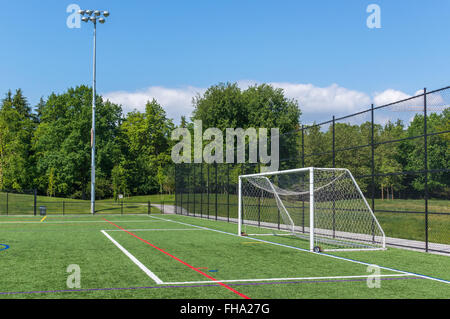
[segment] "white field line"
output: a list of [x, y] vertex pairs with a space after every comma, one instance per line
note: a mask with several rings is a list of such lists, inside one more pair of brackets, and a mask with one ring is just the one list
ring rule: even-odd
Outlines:
[[[57, 224], [76, 223], [107, 223], [106, 221], [102, 221], [96, 220], [98, 221], [47, 221], [43, 224]], [[4, 222], [0, 221], [0, 224], [25, 224], [42, 223], [39, 221], [9, 221]], [[156, 221], [142, 220], [125, 220], [119, 222], [134, 223], [139, 223], [158, 222], [162, 222], [160, 221], [154, 220]]]
[[[51, 214], [47, 214], [47, 216], [54, 217], [61, 217], [59, 218], [72, 217], [76, 218], [83, 217], [91, 217], [93, 216], [91, 213], [77, 214], [66, 214], [64, 215], [60, 213], [59, 214], [55, 213], [49, 213]], [[40, 216], [41, 215], [27, 214], [10, 214], [8, 215], [0, 215], [0, 219], [14, 218], [17, 217], [39, 218]], [[95, 214], [94, 216], [102, 216], [100, 217], [109, 216], [121, 216], [123, 215], [117, 213], [113, 214], [115, 213], [107, 214], [102, 213], [100, 214]], [[128, 213], [126, 214], [122, 216], [145, 216], [149, 215], [147, 214], [134, 214]], [[153, 215], [161, 215], [163, 214], [158, 214], [154, 213]]]
[[[351, 259], [328, 254], [324, 253], [317, 253], [309, 251], [309, 250], [296, 247], [268, 241], [256, 238], [248, 237], [242, 237], [236, 234], [218, 230], [212, 229], [207, 227], [199, 226], [191, 224], [153, 216], [148, 216], [148, 217], [160, 220], [163, 220], [189, 226], [208, 230], [220, 233], [251, 240], [263, 242], [274, 245], [293, 249], [309, 253], [317, 254], [318, 256], [322, 256], [336, 259], [350, 262], [364, 265], [369, 266], [374, 266], [372, 264]], [[387, 270], [403, 274], [411, 275], [443, 283], [450, 284], [450, 281], [410, 272], [400, 270], [388, 267], [375, 265], [381, 269]], [[190, 216], [183, 216], [186, 217], [197, 218]]]
[[[127, 231], [166, 231], [205, 231], [204, 229], [200, 229], [184, 228], [174, 228], [170, 229], [127, 229]], [[106, 230], [109, 232], [123, 232], [123, 230], [121, 229], [115, 229], [111, 230]]]
[[290, 236], [293, 234], [285, 233], [287, 234], [282, 233], [278, 234], [266, 233], [259, 234], [255, 233], [256, 234], [248, 234], [248, 236]]
[[152, 279], [154, 280], [156, 284], [163, 284], [164, 282], [157, 276], [151, 271], [146, 267], [136, 258], [123, 247], [108, 234], [103, 230], [100, 231], [111, 241], [129, 258], [142, 270]]
[[[304, 277], [282, 278], [264, 278], [252, 279], [220, 280], [220, 282], [228, 283], [237, 282], [250, 282], [273, 281], [279, 281], [302, 280], [316, 280], [339, 279], [349, 279], [364, 278], [368, 278], [395, 277], [399, 277], [414, 276], [407, 274], [388, 274], [384, 275], [370, 275], [348, 276], [339, 276], [317, 277]], [[194, 284], [207, 283], [211, 283], [211, 281], [188, 281], [186, 282], [165, 282], [163, 283], [169, 285], [184, 284]]]

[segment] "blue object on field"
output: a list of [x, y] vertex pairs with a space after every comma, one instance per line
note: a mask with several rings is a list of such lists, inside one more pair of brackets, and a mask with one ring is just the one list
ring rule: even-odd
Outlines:
[[5, 244], [0, 244], [0, 251], [6, 250], [10, 248], [10, 246]]
[[218, 270], [209, 270], [209, 272], [218, 272]]

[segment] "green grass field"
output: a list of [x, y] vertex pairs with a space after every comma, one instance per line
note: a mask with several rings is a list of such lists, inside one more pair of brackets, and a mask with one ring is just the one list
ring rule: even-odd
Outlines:
[[[387, 236], [390, 237], [421, 241], [425, 241], [425, 213], [415, 213], [416, 212], [424, 211], [424, 200], [384, 200], [376, 199], [375, 204], [376, 210], [385, 210], [396, 211], [395, 213], [389, 212], [374, 212]], [[430, 242], [445, 244], [450, 244], [450, 237], [448, 233], [450, 228], [450, 200], [429, 200], [428, 206], [430, 214], [428, 222], [429, 238]], [[209, 194], [209, 202], [206, 194], [194, 194], [196, 196], [183, 194], [183, 207], [189, 210], [190, 214], [203, 215], [208, 215], [215, 216], [216, 212], [216, 198], [215, 194]], [[229, 197], [225, 194], [218, 194], [217, 199], [217, 216], [237, 218], [237, 199], [235, 195], [230, 195]], [[306, 222], [308, 218], [308, 203], [305, 202]], [[300, 209], [297, 209], [297, 214], [301, 214]], [[196, 204], [193, 204], [195, 198]], [[198, 204], [202, 201], [202, 205]]]
[[[376, 212], [377, 217], [383, 229], [388, 237], [425, 241], [425, 233], [424, 229], [425, 221], [423, 213], [412, 213], [424, 211], [424, 200], [386, 200], [376, 199], [375, 204], [376, 210], [384, 210], [399, 211], [395, 213]], [[120, 201], [114, 201], [110, 199], [96, 201], [96, 209], [99, 214], [148, 214], [148, 201], [152, 204], [164, 203], [170, 205], [174, 205], [175, 195], [151, 195], [127, 197], [123, 199], [123, 207]], [[450, 213], [450, 200], [435, 200], [431, 199], [428, 204], [430, 214], [428, 222], [429, 228], [429, 238], [430, 242], [445, 244], [450, 244], [450, 237], [448, 233], [450, 226], [450, 215], [443, 215], [438, 213]], [[55, 215], [86, 214], [90, 214], [90, 202], [86, 200], [81, 200], [42, 196], [37, 196], [37, 207], [43, 205], [47, 207], [47, 214]], [[11, 215], [33, 214], [34, 195], [8, 193], [8, 210], [6, 206], [6, 193], [0, 193], [0, 215], [6, 215], [6, 210]], [[184, 193], [183, 198], [185, 208], [189, 207], [191, 213], [206, 215], [215, 215], [216, 205], [216, 194], [209, 194], [209, 202], [206, 194], [197, 194], [188, 196]], [[235, 195], [228, 196], [224, 194], [217, 194], [217, 215], [224, 217], [229, 216], [233, 218], [237, 218], [237, 200]], [[151, 206], [151, 213], [159, 212], [157, 208]], [[189, 199], [190, 205], [185, 204]], [[306, 210], [309, 205], [305, 203]], [[193, 205], [194, 199], [197, 203]], [[202, 199], [202, 205], [199, 204]], [[228, 201], [231, 205], [227, 205]]]
[[[25, 216], [0, 216], [0, 266], [4, 273], [0, 280], [0, 298], [215, 298], [444, 298], [450, 298], [450, 257], [390, 248], [386, 251], [358, 252], [345, 252], [330, 254], [317, 254], [306, 251], [307, 242], [283, 236], [270, 237], [270, 241], [236, 236], [236, 224], [185, 216], [153, 214], [149, 215], [95, 215], [49, 216], [41, 222], [41, 217]], [[368, 268], [371, 263], [380, 266], [380, 288], [369, 288], [367, 284]], [[81, 271], [79, 287], [68, 287], [68, 265], [78, 265]], [[425, 275], [442, 280], [430, 279]]]

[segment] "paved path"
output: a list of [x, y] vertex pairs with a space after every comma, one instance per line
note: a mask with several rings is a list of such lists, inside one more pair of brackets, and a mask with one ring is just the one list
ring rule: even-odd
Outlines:
[[[425, 242], [413, 240], [405, 239], [398, 238], [386, 237], [386, 245], [393, 247], [400, 247], [406, 249], [421, 251], [423, 252], [425, 249]], [[450, 256], [450, 245], [445, 244], [433, 243], [429, 243], [429, 249], [442, 251], [440, 252], [430, 251], [430, 253], [439, 254], [447, 256]], [[173, 205], [151, 204], [162, 211], [166, 214], [175, 214], [176, 207]], [[217, 219], [227, 221], [227, 218], [225, 217], [218, 216]], [[229, 221], [235, 223], [238, 221], [234, 218], [230, 218]], [[183, 208], [183, 214], [187, 214], [187, 210]], [[178, 207], [178, 212], [181, 212], [181, 207]], [[212, 216], [210, 219], [214, 219], [216, 217]], [[194, 216], [191, 213], [190, 216]]]
[[[176, 209], [174, 205], [164, 204], [151, 204], [151, 206], [152, 206], [159, 209], [162, 213], [167, 214], [173, 214], [177, 213], [175, 211]], [[183, 211], [184, 213], [188, 213], [187, 212], [184, 208]], [[178, 209], [181, 210], [181, 208]]]

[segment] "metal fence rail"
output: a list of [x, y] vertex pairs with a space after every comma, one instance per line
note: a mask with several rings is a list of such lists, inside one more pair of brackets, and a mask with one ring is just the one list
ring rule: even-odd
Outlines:
[[[16, 191], [18, 190], [4, 190], [0, 192], [0, 216], [21, 215], [32, 215], [36, 216], [40, 214], [40, 208], [45, 206], [45, 210], [48, 215], [60, 215], [91, 214], [90, 207], [90, 201], [86, 200], [74, 200], [63, 198], [55, 198], [38, 195], [36, 190]], [[142, 202], [138, 201], [116, 200], [103, 200], [97, 202], [95, 214], [149, 214], [157, 212], [164, 212], [164, 201], [151, 202], [151, 201]]]
[[[280, 135], [280, 154], [294, 142], [297, 150], [294, 156], [280, 156], [280, 170], [312, 166], [319, 167], [344, 167], [350, 169], [379, 220], [388, 237], [403, 239], [390, 243], [395, 246], [415, 248], [430, 252], [450, 253], [446, 248], [450, 243], [450, 147], [450, 121], [443, 121], [442, 125], [431, 125], [434, 116], [448, 112], [450, 105], [450, 87], [428, 92], [425, 88], [422, 94], [382, 106], [373, 106], [360, 112], [340, 117], [333, 116], [330, 120], [310, 125], [303, 125], [296, 131]], [[239, 175], [259, 172], [259, 164], [186, 164], [176, 164], [175, 177], [175, 197], [177, 212], [212, 219], [236, 222], [237, 216], [237, 179]], [[395, 148], [401, 154], [412, 150], [417, 153], [407, 158], [400, 168], [386, 162], [386, 153]], [[404, 127], [400, 135], [380, 135], [380, 130], [386, 131], [387, 119], [394, 125], [397, 118], [403, 118]], [[439, 145], [448, 148], [442, 155], [435, 152]], [[386, 179], [389, 185], [384, 185]], [[436, 180], [440, 181], [437, 187]]]

